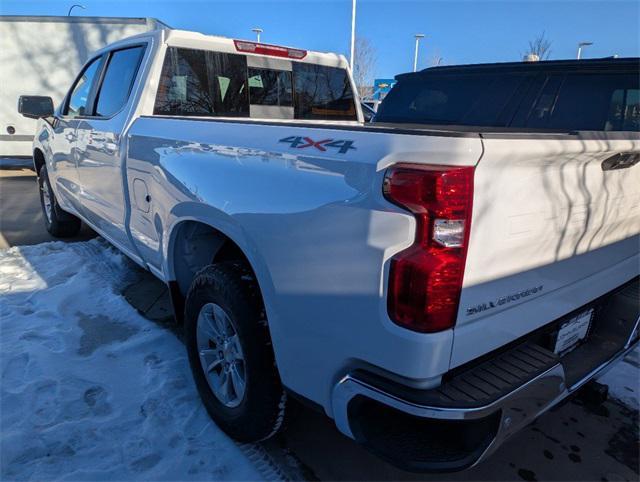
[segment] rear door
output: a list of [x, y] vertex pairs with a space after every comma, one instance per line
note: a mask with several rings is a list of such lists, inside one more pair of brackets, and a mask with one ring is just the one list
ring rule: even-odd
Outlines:
[[562, 134], [483, 134], [484, 153], [476, 169], [471, 235], [452, 357], [452, 366], [459, 365], [513, 340], [583, 305], [638, 275], [640, 219], [640, 142], [640, 106], [637, 67], [635, 72], [617, 72], [551, 74], [537, 79], [536, 93], [519, 106], [513, 117], [513, 125], [531, 130], [580, 131]]
[[82, 190], [82, 201], [88, 221], [96, 227], [122, 249], [130, 252], [134, 249], [126, 230], [127, 203], [125, 188], [123, 164], [124, 158], [124, 140], [122, 134], [126, 129], [132, 104], [131, 93], [145, 53], [145, 45], [137, 45], [113, 51], [106, 54], [106, 64], [90, 115], [84, 117], [78, 126], [76, 143], [78, 172]]

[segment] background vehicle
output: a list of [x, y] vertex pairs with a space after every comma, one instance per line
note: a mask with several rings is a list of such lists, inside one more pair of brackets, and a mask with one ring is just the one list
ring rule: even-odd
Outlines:
[[[177, 31], [161, 31], [128, 39], [99, 52], [88, 62], [55, 115], [45, 101], [23, 98], [22, 113], [42, 117], [33, 150], [50, 232], [69, 235], [81, 218], [139, 264], [169, 284], [177, 318], [185, 323], [187, 346], [196, 384], [209, 413], [224, 430], [240, 440], [253, 441], [271, 436], [283, 422], [287, 392], [307, 399], [333, 418], [341, 431], [392, 462], [414, 470], [459, 470], [484, 459], [504, 440], [576, 390], [633, 347], [638, 338], [638, 201], [640, 138], [634, 130], [638, 88], [638, 60], [541, 63], [529, 69], [511, 64], [433, 70], [402, 76], [377, 113], [375, 124], [365, 125], [344, 57]], [[578, 92], [588, 103], [569, 100]]]
[[369, 103], [363, 102], [361, 102], [361, 107], [362, 109], [365, 122], [370, 122], [373, 118], [374, 117], [376, 112], [373, 107], [371, 107]]
[[0, 64], [2, 68], [3, 80], [0, 92], [0, 156], [32, 156], [31, 146], [36, 125], [36, 121], [19, 116], [16, 111], [18, 97], [22, 94], [51, 96], [57, 105], [62, 101], [67, 89], [90, 54], [98, 49], [123, 38], [158, 28], [164, 25], [156, 19], [145, 18], [92, 17], [70, 16], [0, 16]]

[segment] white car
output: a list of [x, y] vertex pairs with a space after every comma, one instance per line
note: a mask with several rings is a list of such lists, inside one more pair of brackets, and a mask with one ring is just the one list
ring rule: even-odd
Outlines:
[[221, 428], [240, 441], [257, 441], [275, 434], [283, 422], [288, 394], [303, 398], [334, 419], [340, 431], [399, 466], [418, 471], [457, 471], [482, 461], [507, 438], [586, 383], [637, 344], [640, 210], [640, 151], [637, 59], [499, 64], [436, 68], [400, 76], [370, 124], [364, 124], [354, 83], [343, 56], [164, 29], [118, 42], [93, 55], [55, 113], [48, 98], [22, 97], [21, 112], [40, 119], [33, 147], [48, 231], [59, 236], [75, 234], [82, 220], [170, 287], [176, 319], [183, 324], [194, 378], [209, 413]]

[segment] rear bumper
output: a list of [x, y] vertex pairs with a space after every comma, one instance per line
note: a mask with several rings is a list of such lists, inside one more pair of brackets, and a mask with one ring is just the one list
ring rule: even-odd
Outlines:
[[333, 390], [333, 412], [336, 425], [341, 432], [354, 439], [379, 456], [404, 469], [422, 472], [441, 472], [462, 470], [483, 461], [509, 437], [570, 395], [590, 380], [601, 374], [638, 345], [638, 279], [606, 298], [587, 342], [566, 355], [559, 357], [538, 343], [539, 338], [528, 339], [517, 345], [488, 358], [449, 378], [437, 389], [421, 391], [401, 386], [366, 372], [356, 371], [342, 378]]

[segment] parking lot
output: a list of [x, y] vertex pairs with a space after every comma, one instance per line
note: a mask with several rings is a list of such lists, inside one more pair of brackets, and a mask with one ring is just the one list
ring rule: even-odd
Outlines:
[[[6, 165], [0, 172], [0, 248], [6, 250], [0, 268], [4, 278], [0, 284], [3, 308], [0, 330], [5, 338], [1, 355], [3, 430], [20, 428], [34, 437], [33, 445], [26, 440], [3, 436], [1, 466], [6, 479], [60, 479], [71, 466], [73, 478], [97, 478], [100, 474], [133, 479], [249, 479], [257, 477], [317, 480], [638, 480], [638, 401], [640, 361], [637, 350], [600, 380], [610, 386], [610, 398], [602, 404], [593, 404], [578, 396], [544, 416], [511, 439], [486, 462], [460, 474], [427, 476], [400, 471], [366, 452], [354, 442], [340, 435], [328, 418], [292, 400], [286, 428], [282, 434], [258, 448], [265, 453], [269, 463], [259, 462], [257, 471], [239, 468], [225, 472], [220, 467], [234, 467], [244, 459], [233, 451], [232, 442], [213, 425], [207, 423], [186, 369], [186, 354], [180, 345], [180, 330], [161, 322], [149, 320], [122, 301], [112, 313], [102, 318], [80, 299], [94, 299], [99, 310], [102, 291], [114, 290], [117, 298], [135, 281], [139, 290], [154, 281], [110, 248], [86, 228], [70, 242], [79, 245], [41, 245], [52, 240], [44, 229], [33, 171]], [[93, 434], [100, 442], [96, 421], [112, 421], [114, 443], [129, 444], [131, 455], [107, 459], [118, 468], [115, 472], [98, 461], [102, 453], [87, 451], [88, 440], [74, 444], [64, 426], [72, 426], [80, 438]], [[43, 377], [36, 364], [44, 363], [48, 354], [60, 364], [67, 355], [82, 362], [84, 371], [59, 365], [82, 381], [72, 386], [50, 373]], [[100, 363], [121, 356], [131, 380], [141, 380], [145, 390], [133, 389], [129, 397], [121, 393], [117, 378], [101, 369]], [[42, 319], [26, 339], [15, 324], [18, 315], [27, 324], [37, 316]], [[92, 388], [88, 410], [73, 409], [74, 398]], [[73, 278], [73, 299], [62, 300], [54, 294]], [[32, 275], [38, 274], [44, 284], [27, 284], [28, 274], [15, 272], [16, 266], [28, 266]], [[165, 426], [175, 432], [174, 446], [158, 435]], [[71, 260], [78, 264], [60, 269], [51, 264], [54, 259]], [[22, 295], [11, 294], [12, 280], [25, 282]], [[9, 345], [12, 339], [23, 345], [28, 360]], [[91, 282], [84, 286], [76, 275], [75, 270], [86, 271]], [[37, 398], [54, 386], [54, 393], [45, 401]], [[240, 451], [251, 460], [251, 448], [241, 446]], [[116, 423], [118, 417], [124, 417], [131, 428]], [[7, 449], [16, 442], [29, 450]], [[213, 454], [221, 461], [221, 466], [209, 462]], [[39, 357], [28, 352], [38, 345]], [[95, 275], [98, 269], [106, 269], [104, 276]], [[139, 437], [132, 436], [134, 430], [142, 430]], [[108, 411], [100, 413], [100, 403]], [[56, 454], [45, 453], [53, 447]]]

